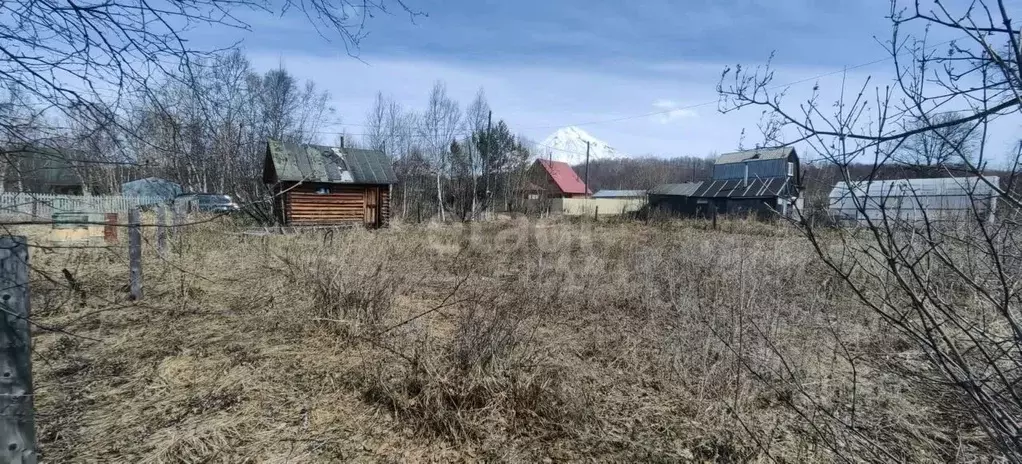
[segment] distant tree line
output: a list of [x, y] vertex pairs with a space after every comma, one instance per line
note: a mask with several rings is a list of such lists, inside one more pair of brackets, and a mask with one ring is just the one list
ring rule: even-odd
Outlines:
[[[265, 192], [260, 181], [267, 140], [271, 138], [296, 143], [314, 142], [333, 111], [328, 105], [329, 95], [311, 82], [302, 82], [282, 67], [259, 74], [239, 50], [192, 62], [190, 79], [184, 81], [171, 77], [150, 84], [145, 92], [121, 97], [113, 104], [100, 99], [89, 103], [89, 117], [76, 117], [73, 107], [70, 115], [38, 111], [43, 103], [12, 90], [7, 92], [5, 109], [20, 123], [19, 131], [6, 131], [7, 138], [0, 140], [7, 161], [0, 169], [3, 188], [19, 190], [24, 188], [26, 178], [32, 178], [45, 168], [69, 168], [82, 184], [82, 191], [116, 192], [122, 182], [145, 176], [163, 177], [180, 183], [188, 190], [230, 193], [246, 200], [258, 199]], [[43, 167], [33, 158], [55, 158]]]
[[401, 184], [396, 187], [392, 207], [397, 215], [418, 220], [436, 216], [441, 219], [471, 219], [485, 213], [515, 208], [518, 201], [516, 193], [524, 180], [523, 175], [532, 157], [531, 143], [522, 136], [515, 135], [504, 120], [494, 118], [483, 89], [479, 90], [473, 100], [464, 108], [448, 94], [445, 82], [437, 81], [431, 89], [424, 107], [419, 110], [407, 108], [378, 92], [374, 105], [367, 113], [361, 143], [367, 147], [384, 151], [392, 158]]

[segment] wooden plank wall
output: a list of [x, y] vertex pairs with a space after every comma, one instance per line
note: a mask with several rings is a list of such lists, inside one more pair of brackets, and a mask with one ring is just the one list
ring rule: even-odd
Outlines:
[[[287, 190], [289, 186], [284, 187], [284, 215], [287, 225], [324, 225], [363, 224], [365, 220], [365, 193], [367, 186], [307, 183], [296, 186]], [[378, 206], [381, 224], [387, 225], [390, 213], [388, 185], [379, 185], [380, 197]], [[315, 193], [322, 187], [330, 188], [330, 194]]]
[[380, 213], [380, 222], [381, 226], [385, 226], [389, 225], [390, 219], [390, 190], [388, 186], [380, 186], [380, 199], [379, 203]]

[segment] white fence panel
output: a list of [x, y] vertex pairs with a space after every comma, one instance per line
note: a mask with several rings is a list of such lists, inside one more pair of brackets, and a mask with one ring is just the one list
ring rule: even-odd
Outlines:
[[48, 223], [52, 221], [55, 213], [82, 213], [89, 214], [91, 221], [99, 222], [103, 220], [102, 215], [106, 213], [116, 213], [125, 214], [131, 209], [144, 205], [159, 203], [159, 199], [142, 197], [106, 196], [84, 196], [6, 192], [0, 194], [0, 220]]

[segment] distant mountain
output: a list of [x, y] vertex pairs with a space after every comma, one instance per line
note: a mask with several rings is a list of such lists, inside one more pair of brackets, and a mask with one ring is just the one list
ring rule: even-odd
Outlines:
[[566, 162], [572, 165], [581, 165], [585, 163], [586, 155], [586, 141], [590, 143], [590, 161], [600, 159], [625, 158], [630, 157], [618, 151], [605, 142], [594, 137], [585, 131], [575, 126], [571, 126], [559, 129], [545, 139], [536, 150], [540, 158]]

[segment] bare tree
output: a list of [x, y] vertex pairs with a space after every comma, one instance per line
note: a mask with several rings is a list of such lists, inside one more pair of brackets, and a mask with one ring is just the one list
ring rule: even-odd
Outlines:
[[[963, 124], [955, 124], [961, 117], [956, 111], [932, 115], [929, 122], [922, 120], [912, 120], [908, 130], [928, 127], [931, 123], [938, 128], [918, 133], [907, 138], [896, 156], [896, 161], [911, 168], [921, 169], [931, 172], [945, 168], [963, 164], [962, 156], [971, 158], [972, 153], [977, 149], [977, 141], [980, 134], [975, 131], [977, 125]], [[953, 124], [943, 125], [949, 122]]]
[[134, 159], [146, 170], [178, 181], [188, 189], [217, 191], [232, 194], [246, 200], [254, 200], [264, 193], [259, 181], [267, 138], [297, 143], [308, 143], [317, 140], [322, 126], [332, 110], [326, 105], [329, 96], [310, 83], [301, 83], [284, 69], [274, 69], [262, 75], [255, 72], [248, 61], [240, 52], [232, 51], [194, 64], [195, 74], [190, 84], [168, 79], [161, 88], [156, 86], [149, 96], [134, 102], [127, 119], [137, 121], [121, 137]]
[[449, 144], [456, 139], [460, 127], [461, 113], [457, 102], [448, 97], [446, 83], [437, 80], [432, 88], [427, 105], [418, 122], [418, 130], [426, 146], [436, 177], [436, 190], [438, 206], [438, 211], [441, 221], [445, 220], [442, 179], [447, 171], [448, 165]]
[[[790, 142], [803, 142], [835, 167], [845, 183], [872, 182], [883, 167], [894, 162], [921, 137], [938, 145], [925, 149], [935, 165], [952, 158], [961, 163], [960, 169], [1000, 196], [996, 221], [989, 222], [989, 200], [971, 188], [965, 217], [946, 223], [928, 215], [923, 199], [915, 199], [922, 216], [904, 220], [894, 211], [874, 206], [882, 200], [851, 191], [851, 198], [864, 219], [864, 230], [842, 229], [833, 234], [821, 234], [810, 220], [798, 224], [823, 261], [885, 327], [915, 349], [897, 358], [863, 360], [847, 349], [844, 362], [849, 371], [866, 361], [889, 375], [897, 375], [932, 398], [940, 395], [940, 406], [964, 415], [1009, 462], [1022, 462], [1022, 308], [1019, 220], [1020, 196], [984, 174], [989, 158], [1000, 155], [987, 138], [992, 120], [1022, 114], [1022, 76], [1019, 71], [1022, 49], [1018, 28], [1005, 1], [977, 0], [952, 11], [942, 2], [891, 3], [893, 34], [887, 44], [896, 78], [894, 86], [873, 86], [868, 82], [840, 89], [842, 97], [835, 105], [822, 103], [818, 90], [806, 101], [790, 107], [773, 84], [770, 68], [739, 68], [726, 70], [718, 87], [725, 112], [757, 106], [779, 121]], [[844, 438], [875, 450], [883, 448], [856, 429], [854, 411], [823, 406], [802, 388], [789, 405], [812, 420], [818, 437], [840, 456], [852, 449], [835, 441], [834, 429], [845, 430]], [[911, 33], [937, 30], [965, 38], [935, 45], [912, 37]], [[850, 165], [866, 161], [873, 167], [865, 175], [852, 177]], [[801, 385], [798, 372], [780, 372], [791, 385]], [[973, 151], [962, 141], [961, 134], [977, 134]]]
[[[318, 0], [276, 3], [260, 0], [221, 2], [206, 0], [185, 0], [162, 4], [116, 0], [54, 3], [19, 0], [0, 3], [0, 90], [18, 93], [21, 103], [51, 119], [63, 122], [62, 131], [102, 128], [117, 135], [107, 140], [131, 145], [120, 149], [150, 156], [187, 152], [188, 158], [177, 157], [179, 172], [197, 186], [227, 188], [226, 182], [211, 182], [208, 167], [236, 159], [236, 153], [221, 150], [224, 143], [245, 144], [240, 117], [236, 104], [220, 114], [219, 105], [204, 105], [204, 97], [220, 91], [219, 102], [230, 100], [238, 104], [237, 94], [227, 95], [236, 88], [241, 64], [222, 71], [236, 74], [215, 76], [212, 82], [235, 83], [214, 89], [204, 86], [219, 70], [204, 68], [221, 51], [193, 48], [189, 36], [192, 30], [204, 27], [247, 29], [242, 14], [260, 13], [304, 16], [324, 37], [337, 36], [352, 55], [356, 53], [372, 16], [392, 8], [416, 16], [403, 0]], [[309, 139], [323, 119], [324, 94], [308, 86], [300, 90], [286, 74], [270, 74], [263, 79], [263, 87], [274, 91], [265, 94], [265, 114], [272, 127], [266, 133]], [[45, 134], [27, 133], [17, 120], [2, 118], [0, 126], [6, 140], [37, 137], [24, 145], [39, 144], [49, 137]], [[154, 138], [136, 133], [139, 127], [153, 128], [162, 123], [162, 137]], [[137, 119], [140, 98], [148, 108], [144, 118]], [[201, 142], [212, 137], [220, 144], [215, 149]], [[182, 87], [205, 95], [184, 97]], [[298, 108], [283, 106], [299, 100]], [[208, 119], [218, 120], [214, 129]], [[282, 132], [290, 124], [291, 134]], [[172, 101], [157, 102], [168, 96]]]
[[491, 116], [491, 111], [485, 96], [484, 90], [480, 88], [471, 104], [467, 107], [465, 124], [469, 139], [464, 145], [468, 156], [469, 171], [472, 178], [471, 193], [471, 215], [475, 215], [477, 211], [478, 183], [477, 185], [478, 175], [483, 175], [484, 181], [484, 198], [488, 191], [488, 184], [485, 180], [488, 176], [485, 159], [486, 154], [485, 147], [479, 148], [476, 143], [472, 143], [473, 138], [488, 130], [488, 122]]
[[385, 150], [388, 137], [387, 119], [388, 101], [384, 97], [382, 92], [378, 92], [373, 105], [366, 115], [365, 119], [363, 139], [367, 146], [375, 150]]

